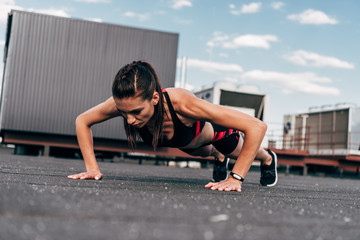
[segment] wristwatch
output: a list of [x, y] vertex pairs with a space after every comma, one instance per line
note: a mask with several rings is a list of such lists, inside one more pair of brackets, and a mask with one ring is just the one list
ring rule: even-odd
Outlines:
[[230, 175], [234, 178], [242, 182], [244, 181], [244, 178], [237, 174], [233, 172], [230, 172]]

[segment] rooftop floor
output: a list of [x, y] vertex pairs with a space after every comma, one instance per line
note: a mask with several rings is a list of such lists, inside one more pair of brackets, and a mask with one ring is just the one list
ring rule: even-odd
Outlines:
[[116, 163], [104, 162], [99, 163], [104, 175], [103, 179], [98, 181], [90, 180], [84, 181], [66, 179], [67, 175], [84, 170], [84, 161], [54, 158], [20, 156], [8, 154], [0, 154], [1, 195], [0, 200], [0, 239], [170, 239], [246, 239], [360, 239], [360, 179], [348, 179], [290, 175], [280, 174], [278, 185], [272, 188], [259, 186], [259, 172], [255, 169], [250, 171], [242, 187], [242, 192], [218, 192], [205, 189], [204, 185], [211, 179], [211, 169], [172, 168], [164, 166], [142, 165], [120, 162]]

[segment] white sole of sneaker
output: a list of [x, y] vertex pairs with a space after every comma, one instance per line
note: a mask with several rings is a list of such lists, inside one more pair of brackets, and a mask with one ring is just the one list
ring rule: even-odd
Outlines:
[[275, 176], [276, 174], [275, 182], [271, 184], [265, 185], [268, 187], [272, 187], [276, 185], [278, 180], [277, 165], [277, 155], [273, 152], [271, 151], [273, 158], [274, 156], [273, 161], [275, 161]]

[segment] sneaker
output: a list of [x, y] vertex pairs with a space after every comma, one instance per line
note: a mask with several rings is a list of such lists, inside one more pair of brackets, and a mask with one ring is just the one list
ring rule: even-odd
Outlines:
[[260, 166], [261, 174], [260, 183], [262, 186], [266, 186], [270, 187], [275, 186], [278, 180], [277, 169], [277, 156], [273, 151], [269, 150], [267, 150], [270, 155], [271, 155], [272, 159], [271, 165], [262, 165]]
[[224, 158], [226, 159], [222, 162], [217, 159], [216, 158], [214, 164], [213, 169], [213, 182], [218, 182], [226, 180], [228, 176], [227, 173], [229, 158]]

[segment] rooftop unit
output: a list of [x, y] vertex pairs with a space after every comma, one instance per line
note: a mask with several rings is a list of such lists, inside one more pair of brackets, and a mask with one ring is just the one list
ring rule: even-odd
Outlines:
[[256, 86], [244, 85], [237, 86], [236, 84], [229, 82], [215, 82], [212, 87], [207, 87], [194, 93], [198, 97], [208, 101], [214, 104], [224, 105], [238, 110], [248, 114], [257, 118], [263, 121], [266, 121], [268, 114], [267, 110], [268, 104], [268, 98], [266, 94], [261, 94]]
[[284, 137], [283, 148], [286, 149], [307, 151], [311, 154], [318, 155], [360, 155], [360, 108], [358, 108], [352, 104], [345, 104], [332, 105], [325, 105], [321, 107], [311, 107], [307, 113], [288, 115], [284, 116]]
[[[194, 94], [198, 97], [214, 104], [217, 104], [229, 107], [250, 115], [259, 119], [266, 122], [268, 117], [268, 111], [269, 97], [265, 94], [259, 93], [259, 89], [255, 86], [249, 85], [242, 85], [238, 86], [231, 82], [216, 82], [210, 87], [206, 87], [201, 90], [195, 92]], [[267, 147], [267, 138], [264, 138], [263, 145]]]

